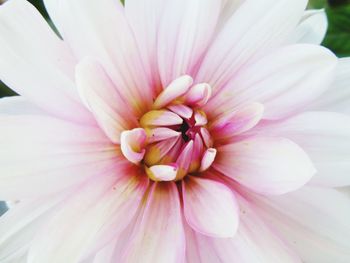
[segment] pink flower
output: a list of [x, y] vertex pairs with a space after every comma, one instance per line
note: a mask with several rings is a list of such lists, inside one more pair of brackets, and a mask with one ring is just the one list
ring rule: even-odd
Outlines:
[[26, 0], [11, 0], [0, 7], [0, 79], [22, 96], [2, 99], [0, 105], [0, 200], [19, 201], [0, 220], [0, 262], [56, 263], [173, 262], [204, 263], [231, 262], [350, 262], [350, 203], [343, 187], [350, 185], [350, 144], [349, 89], [350, 59], [338, 59], [328, 50], [318, 45], [324, 37], [327, 25], [324, 11], [305, 11], [307, 0], [228, 0], [126, 0], [125, 7], [116, 0], [45, 0], [47, 9], [63, 40], [56, 36], [36, 10]]

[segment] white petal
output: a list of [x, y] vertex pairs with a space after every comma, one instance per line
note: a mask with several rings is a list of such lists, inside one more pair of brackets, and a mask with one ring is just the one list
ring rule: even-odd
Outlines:
[[200, 68], [200, 69], [195, 81], [208, 83], [213, 87], [221, 88], [229, 79], [236, 75], [238, 70], [245, 64], [254, 58], [259, 57], [274, 49], [282, 44], [293, 30], [299, 21], [307, 4], [307, 0], [297, 0], [293, 1], [287, 0], [282, 0], [278, 1], [272, 0], [246, 0], [232, 16], [227, 22], [224, 27], [214, 40]]
[[328, 25], [327, 15], [324, 9], [319, 10], [309, 10], [305, 11], [304, 15], [291, 38], [290, 43], [307, 43], [320, 45], [322, 42], [326, 34]]
[[238, 75], [227, 84], [223, 90], [206, 105], [210, 112], [222, 112], [250, 102], [259, 102], [263, 104], [265, 108], [263, 118], [268, 119], [277, 119], [286, 117], [305, 108], [327, 90], [333, 78], [338, 60], [335, 55], [325, 48], [316, 45], [300, 44], [296, 44], [278, 49], [261, 59], [242, 69]]
[[[148, 179], [139, 177], [133, 170], [129, 170], [129, 173], [117, 179], [109, 174], [89, 182], [75, 194], [65, 202], [64, 206], [56, 212], [56, 213], [46, 226], [40, 231], [34, 240], [29, 252], [28, 263], [45, 263], [78, 262], [82, 259], [84, 255], [95, 252], [121, 232], [129, 223], [134, 216], [139, 206], [148, 185]], [[126, 171], [119, 171], [123, 173]]]
[[187, 74], [176, 79], [169, 84], [160, 94], [155, 101], [153, 105], [154, 110], [155, 109], [160, 109], [171, 103], [173, 101], [186, 93], [189, 89], [193, 83], [193, 79], [189, 76]]
[[[0, 262], [7, 262], [11, 259], [26, 254], [30, 244], [35, 235], [39, 230], [47, 221], [52, 212], [52, 209], [67, 195], [63, 194], [62, 195], [45, 200], [29, 200], [22, 201], [3, 215], [0, 220]], [[13, 262], [18, 262], [14, 260]]]
[[312, 177], [316, 171], [311, 161], [304, 151], [299, 146], [288, 139], [273, 137], [253, 137], [235, 143], [226, 145], [218, 148], [218, 155], [213, 165], [213, 167], [252, 190], [262, 194], [271, 195], [275, 195], [284, 194], [288, 192], [296, 190], [306, 184]]
[[187, 226], [186, 230], [187, 246], [187, 258], [188, 262], [201, 263], [210, 263], [214, 262], [227, 263], [243, 263], [258, 262], [269, 263], [273, 262], [294, 263], [301, 263], [301, 261], [279, 237], [270, 226], [265, 224], [260, 218], [253, 207], [246, 201], [240, 197], [239, 199], [240, 211], [240, 223], [237, 233], [234, 238], [210, 238], [197, 233], [192, 232]]
[[185, 241], [182, 223], [180, 202], [177, 189], [175, 183], [154, 183], [150, 191], [145, 209], [135, 226], [134, 232], [130, 239], [128, 246], [125, 251], [125, 254], [122, 258], [121, 262], [140, 262], [141, 258], [143, 263], [161, 263], [165, 262], [174, 263], [183, 262], [185, 250]]
[[[171, 1], [158, 1], [132, 0], [126, 2], [126, 11], [131, 22], [132, 26], [136, 33], [139, 46], [146, 46], [141, 48], [144, 53], [149, 55], [146, 59], [150, 65], [157, 65], [163, 86], [167, 86], [171, 81], [180, 76], [186, 74], [191, 75], [195, 72], [197, 64], [203, 55], [215, 30], [216, 25], [218, 21], [222, 4], [222, 0], [197, 0], [189, 1], [185, 0]], [[158, 57], [158, 62], [153, 62], [152, 57]]]
[[222, 11], [220, 16], [219, 27], [217, 28], [221, 28], [224, 27], [226, 23], [231, 17], [239, 8], [246, 0], [224, 0], [225, 4], [223, 6]]
[[238, 227], [239, 217], [239, 210], [236, 200], [232, 191], [223, 184], [211, 180], [198, 178], [191, 176], [188, 179], [182, 182], [184, 209], [184, 213], [188, 223], [195, 231], [213, 237], [227, 238], [235, 235]]
[[147, 167], [145, 168], [148, 176], [154, 181], [173, 181], [176, 177], [178, 170], [178, 168], [176, 164], [172, 164], [174, 165], [158, 165], [152, 166], [149, 168]]
[[151, 105], [154, 93], [145, 74], [133, 34], [125, 18], [124, 11], [121, 1], [109, 0], [90, 1], [82, 0], [44, 0], [45, 4], [50, 15], [65, 41], [69, 44], [76, 56], [81, 59], [87, 56], [93, 57], [98, 59], [127, 103], [132, 104], [139, 115], [145, 107]]
[[257, 196], [252, 200], [256, 203], [256, 209], [261, 216], [268, 222], [275, 227], [282, 238], [287, 241], [289, 246], [299, 255], [304, 262], [336, 262], [345, 263], [350, 261], [350, 205], [349, 207], [350, 197], [333, 189], [305, 187], [299, 191], [275, 198], [275, 197], [264, 198]]
[[19, 96], [15, 96], [11, 97], [5, 97], [0, 99], [0, 114], [13, 115], [44, 115], [48, 114], [46, 113], [23, 97]]
[[113, 169], [119, 160], [116, 149], [98, 128], [77, 125], [72, 123], [49, 117], [30, 115], [24, 116], [1, 116], [0, 121], [2, 125], [0, 132], [0, 199], [5, 200], [10, 200], [27, 197], [42, 196], [55, 193], [79, 184], [92, 176], [100, 174], [107, 170]]
[[40, 14], [31, 4], [24, 0], [13, 0], [1, 5], [0, 10], [0, 43], [1, 47], [0, 52], [0, 79], [12, 89], [32, 102], [51, 113], [64, 118], [81, 122], [92, 122], [91, 115], [83, 106], [80, 101], [74, 85], [74, 68], [75, 61], [68, 48], [55, 34]]
[[266, 135], [283, 136], [292, 140], [302, 147], [305, 152], [306, 152], [313, 162], [317, 171], [316, 175], [311, 179], [310, 184], [320, 185], [333, 187], [350, 185], [350, 117], [339, 113], [323, 112], [308, 112], [296, 116], [282, 122], [267, 126], [261, 129], [261, 133]]
[[333, 82], [329, 85], [329, 89], [323, 94], [312, 104], [307, 109], [313, 110], [332, 111], [341, 113], [350, 114], [350, 58], [340, 58], [339, 61], [338, 66], [335, 71], [335, 78]]
[[106, 134], [113, 142], [118, 143], [120, 142], [120, 135], [121, 131], [128, 129], [132, 124], [136, 125], [137, 121], [133, 115], [133, 110], [122, 99], [108, 76], [102, 67], [95, 61], [91, 59], [86, 59], [79, 63], [76, 69], [76, 80], [78, 89], [83, 101], [85, 102], [87, 107], [91, 110], [100, 126], [104, 130]]

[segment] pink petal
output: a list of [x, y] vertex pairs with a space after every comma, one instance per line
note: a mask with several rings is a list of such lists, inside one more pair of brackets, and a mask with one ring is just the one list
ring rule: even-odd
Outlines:
[[200, 135], [200, 134], [197, 133], [195, 137], [193, 145], [193, 149], [191, 158], [191, 162], [189, 170], [189, 173], [196, 172], [197, 172], [200, 167], [201, 163], [201, 161], [204, 149], [203, 141]]
[[216, 119], [211, 125], [211, 133], [217, 138], [230, 138], [234, 136], [245, 132], [251, 129], [258, 124], [261, 119], [263, 115], [264, 110], [264, 106], [259, 103], [251, 103], [239, 108], [231, 113], [225, 113], [221, 116]]
[[205, 83], [200, 83], [202, 84], [198, 84], [192, 87], [186, 95], [185, 100], [186, 103], [192, 105], [200, 107], [206, 104], [210, 98], [211, 96], [212, 91], [211, 86]]
[[171, 105], [167, 108], [169, 109], [173, 112], [177, 114], [181, 117], [188, 119], [192, 118], [193, 112], [192, 108], [189, 107], [183, 104], [178, 104], [176, 105]]
[[97, 247], [101, 248], [102, 245], [111, 240], [123, 230], [136, 213], [145, 192], [147, 188], [148, 182], [144, 177], [139, 177], [136, 170], [129, 169], [129, 173], [117, 179], [112, 176], [101, 177], [94, 181], [87, 184], [66, 201], [63, 207], [53, 217], [49, 222], [38, 234], [34, 240], [29, 252], [28, 261], [40, 263], [43, 262], [78, 262], [84, 254], [89, 253], [92, 249], [96, 251]]
[[283, 136], [292, 140], [302, 147], [311, 159], [316, 167], [317, 171], [316, 175], [311, 179], [310, 183], [330, 187], [338, 187], [350, 185], [350, 117], [339, 113], [323, 112], [308, 112], [293, 117], [285, 121], [264, 127], [259, 132], [266, 135]]
[[185, 145], [178, 156], [176, 162], [179, 168], [177, 179], [182, 179], [187, 173], [190, 168], [191, 163], [192, 159], [193, 148], [194, 144], [193, 140], [192, 140], [185, 144]]
[[218, 156], [215, 161], [213, 167], [252, 190], [262, 194], [271, 195], [277, 195], [284, 194], [291, 191], [294, 191], [306, 184], [312, 177], [316, 171], [311, 161], [304, 151], [299, 146], [293, 142], [284, 138], [264, 137], [253, 137], [248, 139], [224, 146], [218, 148]]
[[140, 262], [140, 258], [145, 263], [158, 263], [167, 262], [172, 263], [183, 262], [185, 250], [185, 240], [183, 227], [182, 223], [180, 203], [177, 189], [175, 183], [156, 183], [152, 185], [143, 214], [139, 219], [121, 261], [130, 263], [135, 262]]
[[222, 184], [214, 181], [190, 176], [188, 179], [182, 182], [184, 206], [184, 211], [187, 222], [194, 230], [200, 233], [214, 237], [226, 238], [234, 236], [238, 227], [239, 217], [238, 206], [235, 198], [231, 190]]
[[205, 126], [208, 122], [206, 115], [202, 112], [198, 111], [196, 111], [194, 115], [195, 122], [195, 126]]
[[282, 0], [277, 2], [273, 0], [263, 0], [258, 2], [254, 0], [245, 0], [228, 20], [224, 27], [216, 37], [204, 59], [197, 76], [196, 81], [209, 83], [213, 87], [217, 87], [213, 95], [234, 76], [236, 76], [238, 71], [242, 66], [281, 45], [295, 28], [300, 19], [307, 4], [307, 0], [295, 0], [297, 1]]
[[1, 146], [0, 153], [0, 199], [5, 200], [13, 200], [31, 197], [50, 195], [80, 184], [93, 176], [99, 175], [111, 170], [115, 167], [116, 162], [121, 162], [116, 149], [99, 129], [87, 126], [82, 126], [46, 116], [24, 115], [26, 116], [1, 116], [0, 121], [2, 124], [0, 131], [0, 142]]
[[69, 49], [65, 45], [54, 33], [41, 15], [31, 4], [24, 0], [13, 0], [1, 6], [0, 15], [0, 43], [1, 47], [0, 52], [0, 79], [4, 82], [11, 88], [41, 108], [55, 115], [69, 120], [73, 120], [83, 123], [93, 123], [91, 116], [87, 110], [81, 104], [74, 85], [74, 68], [75, 60], [70, 53]]
[[91, 110], [100, 126], [111, 140], [115, 143], [120, 143], [120, 132], [137, 123], [137, 121], [133, 116], [133, 111], [124, 102], [116, 91], [115, 87], [101, 66], [95, 61], [91, 59], [86, 59], [79, 63], [76, 69], [76, 80], [79, 91], [83, 101], [85, 102], [87, 107]]
[[213, 139], [211, 137], [210, 133], [207, 129], [202, 127], [200, 130], [203, 140], [207, 148], [211, 148], [213, 145]]
[[350, 245], [349, 241], [350, 231], [350, 215], [349, 196], [335, 189], [311, 187], [304, 187], [300, 190], [283, 196], [273, 197], [250, 196], [255, 204], [255, 209], [266, 222], [270, 222], [279, 233], [281, 237], [287, 242], [288, 246], [296, 252], [303, 260], [303, 262], [348, 262], [350, 259]]

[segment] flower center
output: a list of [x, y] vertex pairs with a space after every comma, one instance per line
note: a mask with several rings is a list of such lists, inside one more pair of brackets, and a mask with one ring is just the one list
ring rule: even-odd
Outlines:
[[206, 104], [211, 94], [211, 89], [209, 85], [204, 83], [193, 85], [192, 77], [186, 76], [182, 76], [174, 81], [158, 96], [153, 105], [153, 109], [142, 116], [139, 122], [140, 127], [132, 130], [124, 131], [121, 135], [121, 150], [125, 157], [132, 163], [143, 166], [149, 178], [155, 181], [177, 181], [182, 179], [188, 174], [198, 173], [207, 170], [212, 164], [216, 155], [216, 151], [213, 147], [213, 143], [207, 127], [208, 121], [205, 113], [200, 108]]

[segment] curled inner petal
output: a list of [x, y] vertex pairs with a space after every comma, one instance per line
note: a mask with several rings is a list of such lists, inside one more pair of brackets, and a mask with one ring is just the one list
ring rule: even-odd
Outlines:
[[145, 130], [141, 128], [137, 128], [129, 131], [126, 131], [122, 132], [121, 137], [121, 148], [122, 152], [127, 159], [131, 162], [137, 164], [142, 160], [145, 154], [145, 149], [143, 149], [144, 143], [146, 142], [147, 136]]

